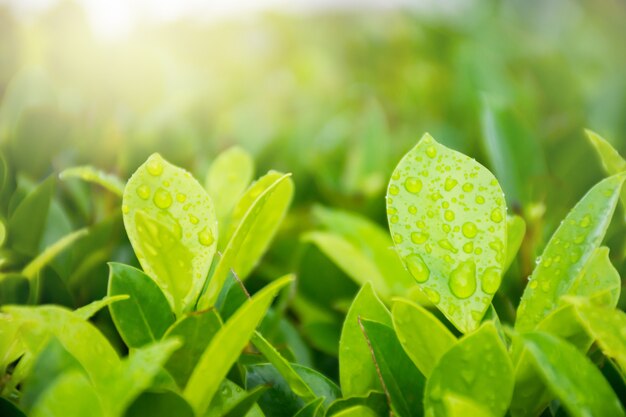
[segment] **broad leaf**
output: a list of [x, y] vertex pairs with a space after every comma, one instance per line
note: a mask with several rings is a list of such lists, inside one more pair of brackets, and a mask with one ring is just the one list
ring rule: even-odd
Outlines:
[[575, 417], [600, 416], [624, 416], [624, 411], [618, 399], [600, 372], [587, 357], [567, 342], [545, 333], [529, 333], [521, 336], [525, 347], [533, 358], [538, 372], [544, 381], [561, 402], [571, 416]]
[[[209, 281], [207, 290], [202, 295], [198, 303], [198, 309], [207, 309], [215, 305], [220, 292], [229, 273], [233, 270], [241, 280], [245, 279], [267, 249], [287, 210], [293, 195], [293, 182], [288, 174], [283, 174], [271, 172], [250, 187], [234, 211], [233, 218], [238, 220], [237, 227], [231, 237]], [[244, 215], [240, 216], [238, 210], [246, 210]], [[261, 188], [259, 184], [265, 185]]]
[[273, 299], [282, 288], [292, 281], [292, 277], [285, 277], [270, 284], [257, 293], [240, 308], [224, 325], [215, 335], [200, 358], [184, 390], [184, 396], [192, 406], [197, 414], [201, 415], [205, 413], [212, 399], [229, 370], [237, 359], [258, 325], [266, 313]]
[[128, 295], [129, 299], [109, 305], [112, 318], [120, 335], [128, 347], [135, 348], [160, 340], [166, 330], [175, 322], [175, 317], [167, 300], [158, 285], [149, 277], [138, 269], [119, 263], [109, 263], [110, 272], [108, 287], [108, 296]]
[[470, 398], [490, 412], [494, 416], [504, 416], [507, 409], [513, 393], [513, 368], [506, 349], [501, 340], [493, 323], [488, 321], [480, 327], [478, 331], [465, 336], [443, 356], [433, 370], [427, 382], [424, 396], [426, 413], [430, 416], [446, 416], [445, 396], [450, 393], [458, 396]]
[[165, 334], [164, 338], [175, 337], [183, 341], [182, 347], [172, 354], [165, 367], [174, 379], [180, 388], [184, 388], [196, 365], [202, 354], [207, 347], [214, 336], [221, 327], [221, 319], [215, 310], [191, 313], [182, 318], [170, 327]]
[[456, 338], [444, 324], [423, 307], [405, 300], [399, 300], [394, 303], [392, 310], [393, 325], [397, 333], [400, 342], [408, 355], [424, 376], [429, 376], [441, 357], [456, 344]]
[[577, 277], [602, 240], [613, 214], [623, 183], [626, 178], [626, 174], [608, 178], [595, 185], [568, 214], [548, 243], [531, 277], [522, 297], [515, 326], [518, 331], [529, 331], [535, 328], [538, 323], [557, 307], [560, 297], [568, 293], [574, 284]]
[[63, 170], [59, 175], [60, 180], [65, 180], [73, 178], [78, 178], [84, 181], [97, 184], [105, 188], [111, 192], [121, 197], [123, 193], [125, 184], [120, 178], [112, 174], [104, 172], [92, 166], [80, 166], [78, 167], [74, 167]]
[[361, 323], [366, 337], [373, 351], [374, 359], [381, 374], [385, 389], [391, 399], [391, 406], [397, 415], [405, 417], [422, 417], [423, 394], [425, 383], [425, 378], [415, 366], [403, 349], [393, 329], [387, 326], [374, 321], [362, 320]]
[[[251, 155], [241, 147], [236, 146], [226, 150], [218, 155], [211, 165], [205, 181], [206, 188], [215, 205], [215, 210], [222, 230], [227, 230], [228, 219], [237, 202], [252, 180], [254, 173], [254, 161]], [[227, 243], [220, 239], [220, 247], [222, 247]]]
[[345, 319], [342, 330], [339, 347], [339, 376], [343, 397], [366, 395], [371, 389], [383, 390], [372, 358], [372, 353], [362, 332], [359, 321], [364, 319], [377, 321], [388, 326], [392, 325], [390, 313], [374, 293], [371, 284], [366, 283], [356, 296]]
[[177, 315], [193, 308], [202, 289], [216, 249], [217, 233], [217, 223], [213, 205], [210, 198], [202, 186], [186, 171], [170, 164], [157, 154], [153, 154], [132, 176], [125, 187], [122, 208], [125, 228], [134, 250], [144, 270], [162, 289]]

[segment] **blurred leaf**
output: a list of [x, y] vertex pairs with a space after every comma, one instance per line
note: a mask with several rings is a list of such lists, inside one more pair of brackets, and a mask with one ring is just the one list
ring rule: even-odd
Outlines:
[[[236, 384], [227, 379], [222, 382], [218, 395], [215, 395], [207, 412], [204, 417], [224, 417], [229, 411], [237, 408], [238, 406], [248, 404], [249, 400], [256, 397], [259, 392], [264, 392], [266, 387], [262, 386], [257, 390], [247, 391], [240, 387]], [[265, 417], [258, 406], [259, 405], [255, 405], [243, 416], [248, 417]]]
[[506, 252], [506, 207], [503, 193], [493, 175], [473, 159], [440, 145], [426, 133], [416, 146], [406, 154], [394, 171], [389, 185], [387, 197], [387, 210], [391, 233], [396, 244], [396, 248], [406, 267], [429, 298], [459, 330], [465, 333], [474, 330], [480, 322], [501, 282]]
[[505, 261], [503, 270], [507, 271], [514, 260], [523, 242], [526, 231], [526, 223], [522, 217], [515, 215], [513, 216], [507, 216], [507, 247]]
[[449, 417], [464, 417], [468, 416], [477, 417], [493, 417], [493, 414], [471, 399], [453, 393], [449, 393], [444, 395], [443, 403], [445, 404], [446, 416]]
[[65, 169], [59, 174], [59, 178], [64, 181], [68, 179], [77, 178], [87, 182], [95, 183], [105, 188], [111, 192], [121, 197], [123, 193], [125, 185], [123, 181], [115, 175], [99, 170], [92, 166], [80, 166]]
[[129, 299], [129, 295], [118, 295], [116, 296], [107, 296], [100, 300], [93, 301], [89, 304], [75, 310], [73, 313], [85, 320], [88, 320], [94, 316], [97, 312], [106, 307], [116, 302]]
[[387, 326], [374, 321], [362, 320], [363, 331], [373, 351], [374, 359], [381, 374], [385, 389], [390, 397], [392, 410], [399, 415], [409, 417], [414, 416], [421, 417], [423, 413], [423, 394], [425, 383], [425, 378], [415, 366], [403, 349], [393, 329]]
[[227, 412], [222, 415], [225, 417], [239, 417], [247, 415], [250, 411], [256, 404], [258, 400], [265, 391], [270, 387], [266, 386], [259, 386], [246, 393], [246, 395], [233, 406], [234, 407], [229, 408]]
[[403, 348], [422, 374], [428, 377], [442, 356], [456, 344], [456, 337], [431, 313], [421, 306], [404, 300], [398, 300], [393, 304], [392, 312], [393, 324]]
[[194, 417], [193, 410], [181, 396], [171, 391], [166, 391], [162, 392], [145, 392], [138, 396], [128, 408], [124, 414], [124, 417]]
[[451, 394], [469, 398], [484, 407], [495, 416], [504, 416], [509, 405], [513, 391], [513, 368], [506, 349], [501, 340], [492, 322], [486, 322], [475, 332], [465, 336], [443, 356], [433, 370], [426, 384], [426, 390], [424, 395], [426, 414], [434, 416], [446, 416], [445, 394]]
[[92, 416], [93, 417], [105, 417], [107, 415], [94, 388], [87, 377], [81, 372], [77, 370], [71, 370], [58, 378], [41, 396], [39, 400], [35, 405], [30, 415], [34, 417], [48, 417], [53, 416], [76, 417]]
[[370, 408], [364, 406], [356, 405], [358, 406], [351, 407], [338, 412], [338, 413], [332, 415], [332, 417], [377, 417], [377, 414], [373, 412]]
[[341, 398], [333, 402], [327, 410], [326, 415], [331, 416], [343, 410], [358, 406], [363, 406], [370, 409], [375, 412], [375, 414], [380, 416], [384, 415], [385, 416], [389, 415], [390, 411], [387, 396], [381, 392], [370, 391], [366, 396]]
[[263, 317], [277, 293], [293, 279], [289, 276], [273, 282], [256, 294], [241, 307], [224, 325], [215, 335], [200, 358], [184, 390], [184, 396], [192, 406], [197, 414], [204, 414], [223, 380], [231, 366], [237, 359]]
[[568, 292], [582, 269], [602, 240], [613, 214], [626, 174], [605, 179], [593, 187], [569, 213], [549, 241], [525, 289], [519, 308], [515, 326], [518, 331], [531, 331], [545, 317], [557, 307], [560, 297]]
[[618, 416], [624, 415], [624, 411], [619, 401], [609, 385], [589, 359], [568, 343], [546, 333], [529, 333], [521, 336], [525, 347], [530, 353], [541, 376], [550, 389], [558, 398], [571, 416], [575, 417], [592, 416], [607, 416], [611, 415]]
[[4, 417], [27, 417], [16, 405], [12, 403], [8, 400], [0, 397], [0, 414]]
[[[254, 161], [249, 153], [241, 147], [236, 146], [228, 149], [218, 155], [211, 165], [205, 181], [206, 188], [214, 203], [220, 229], [225, 231], [228, 230], [228, 222], [230, 214], [240, 198], [252, 180], [254, 173]], [[220, 239], [219, 246], [222, 250], [228, 242], [222, 239], [227, 236], [225, 235]]]
[[295, 414], [294, 417], [324, 417], [323, 398], [317, 398], [306, 405]]
[[41, 270], [57, 256], [78, 240], [87, 235], [88, 229], [84, 228], [71, 233], [62, 238], [47, 248], [30, 262], [23, 270], [21, 274], [30, 279], [34, 278]]
[[175, 352], [170, 357], [165, 366], [167, 370], [172, 376], [180, 388], [184, 388], [201, 356], [215, 335], [222, 325], [220, 317], [214, 309], [208, 311], [191, 313], [180, 319], [169, 328], [165, 333], [164, 338], [175, 337], [183, 341], [182, 346]]
[[109, 310], [116, 327], [127, 346], [131, 348], [138, 348], [147, 344], [160, 340], [170, 325], [174, 323], [175, 317], [167, 300], [158, 285], [149, 277], [140, 270], [123, 264], [111, 262], [109, 266], [110, 270], [108, 290], [108, 296], [128, 295], [129, 299], [109, 305]]
[[[626, 162], [613, 147], [610, 143], [596, 133], [590, 130], [585, 130], [587, 138], [594, 148], [600, 159], [604, 170], [607, 175], [612, 176], [620, 173], [626, 171]], [[623, 207], [626, 207], [626, 190], [622, 189], [620, 197]]]
[[[251, 186], [234, 210], [233, 219], [238, 219], [237, 227], [230, 239], [209, 281], [207, 288], [198, 301], [198, 309], [205, 309], [214, 306], [222, 289], [229, 272], [234, 271], [242, 281], [246, 278], [267, 249], [279, 226], [291, 201], [293, 193], [293, 182], [290, 178], [290, 174], [283, 174], [271, 172]], [[265, 184], [270, 177], [274, 180], [266, 186], [260, 187], [260, 183]], [[237, 210], [246, 210], [244, 215], [240, 216]]]
[[22, 275], [13, 273], [7, 274], [0, 274], [0, 305], [15, 304], [26, 304], [28, 301], [30, 290], [30, 281]]
[[217, 222], [212, 202], [205, 190], [188, 172], [169, 163], [157, 154], [153, 154], [132, 176], [125, 187], [122, 208], [124, 223], [128, 236], [143, 269], [161, 288], [178, 316], [184, 311], [189, 311], [194, 308], [197, 299], [202, 289], [216, 249], [217, 231]]
[[344, 321], [339, 346], [339, 378], [343, 395], [345, 397], [365, 395], [371, 390], [383, 390], [372, 358], [372, 353], [360, 327], [359, 320], [373, 320], [389, 326], [392, 326], [390, 313], [378, 298], [372, 288], [372, 284], [366, 283], [356, 296]]

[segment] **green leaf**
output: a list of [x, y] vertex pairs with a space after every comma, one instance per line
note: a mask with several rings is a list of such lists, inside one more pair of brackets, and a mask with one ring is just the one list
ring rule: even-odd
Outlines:
[[55, 187], [55, 179], [50, 177], [40, 184], [23, 199], [15, 209], [8, 221], [9, 241], [10, 246], [19, 253], [30, 256], [34, 256], [38, 252], [40, 242], [43, 236], [47, 217]]
[[[590, 130], [585, 130], [588, 139], [593, 146], [601, 161], [605, 173], [610, 176], [626, 171], [626, 162], [613, 147], [609, 142], [596, 133]], [[622, 190], [620, 197], [623, 207], [626, 207], [626, 190]]]
[[626, 174], [608, 178], [595, 185], [577, 204], [569, 213], [549, 241], [525, 289], [519, 308], [515, 328], [521, 332], [533, 330], [539, 322], [558, 306], [559, 298], [570, 291], [577, 277], [602, 240], [613, 214], [623, 183], [626, 178]]
[[99, 300], [94, 301], [86, 305], [75, 310], [73, 313], [85, 320], [88, 320], [94, 316], [98, 312], [102, 309], [116, 302], [129, 299], [129, 295], [119, 295], [115, 296], [107, 296]]
[[[219, 154], [210, 167], [205, 182], [207, 191], [213, 200], [217, 217], [220, 225], [227, 225], [230, 214], [239, 199], [245, 191], [252, 180], [254, 173], [254, 161], [251, 155], [244, 149], [238, 146], [234, 146]], [[220, 247], [228, 243], [220, 240]]]
[[514, 214], [513, 216], [507, 216], [507, 248], [504, 266], [504, 271], [507, 271], [514, 260], [523, 242], [526, 231], [526, 224], [523, 218]]
[[489, 171], [473, 159], [440, 145], [430, 135], [425, 134], [416, 147], [407, 153], [395, 169], [390, 182], [387, 195], [387, 210], [390, 229], [396, 248], [406, 267], [429, 298], [459, 330], [465, 333], [474, 330], [479, 324], [501, 282], [506, 252], [506, 207], [503, 193], [497, 181]]
[[397, 300], [392, 307], [393, 324], [403, 348], [422, 374], [428, 377], [442, 356], [455, 345], [457, 339], [433, 314], [421, 306], [404, 300]]
[[269, 388], [268, 386], [259, 386], [244, 394], [246, 395], [242, 398], [235, 404], [226, 411], [223, 415], [225, 417], [238, 417], [245, 416], [256, 404], [258, 400]]
[[188, 403], [179, 395], [171, 391], [166, 391], [162, 392], [144, 392], [129, 406], [123, 417], [194, 417], [194, 412]]
[[7, 366], [17, 359], [22, 355], [23, 351], [19, 337], [19, 331], [21, 326], [20, 322], [10, 319], [8, 315], [0, 312], [0, 375], [4, 375], [6, 371]]
[[493, 414], [491, 413], [479, 404], [468, 398], [453, 393], [449, 393], [444, 396], [443, 401], [445, 405], [446, 413], [446, 417], [464, 417], [468, 416], [477, 417], [493, 417]]
[[358, 405], [358, 406], [351, 407], [332, 415], [332, 417], [378, 417], [376, 413], [373, 412], [370, 408], [363, 406]]
[[295, 414], [294, 417], [324, 417], [323, 398], [317, 398], [311, 402], [306, 405]]
[[381, 392], [370, 391], [367, 396], [353, 397], [339, 399], [335, 401], [328, 407], [326, 415], [331, 416], [343, 410], [356, 406], [364, 406], [374, 411], [376, 415], [383, 416], [389, 415], [390, 411], [387, 396]]
[[26, 304], [28, 301], [30, 291], [31, 281], [22, 275], [14, 273], [10, 273], [6, 274], [0, 274], [0, 305], [17, 304]]
[[[291, 390], [287, 382], [276, 369], [272, 364], [259, 364], [247, 367], [246, 380], [246, 385], [248, 389], [260, 386], [270, 386], [269, 390], [263, 394], [259, 400], [259, 405], [268, 416], [277, 417], [290, 417], [297, 413], [306, 403]], [[317, 397], [324, 398], [324, 406], [328, 406], [333, 401], [340, 397], [340, 392], [338, 387], [329, 379], [315, 370], [296, 364], [292, 364], [293, 368], [312, 390]]]
[[598, 306], [583, 302], [576, 302], [574, 307], [579, 321], [591, 337], [596, 340], [605, 355], [615, 359], [626, 375], [626, 313], [617, 309]]
[[112, 174], [100, 170], [92, 166], [80, 166], [76, 167], [68, 168], [59, 173], [59, 177], [61, 180], [65, 180], [73, 178], [77, 178], [87, 182], [95, 183], [105, 188], [111, 192], [121, 197], [123, 193], [125, 185], [123, 181], [118, 177]]
[[26, 415], [15, 405], [8, 400], [0, 397], [0, 414], [4, 417], [26, 417]]
[[311, 389], [294, 370], [289, 362], [275, 349], [273, 345], [262, 336], [259, 332], [255, 332], [252, 336], [251, 341], [259, 351], [278, 371], [288, 384], [293, 392], [307, 402], [315, 399], [315, 395]]
[[427, 415], [436, 416], [446, 416], [445, 394], [451, 394], [470, 398], [491, 412], [495, 417], [504, 416], [507, 409], [513, 393], [513, 368], [506, 349], [501, 340], [493, 323], [488, 321], [476, 331], [463, 337], [459, 342], [443, 355], [433, 370], [427, 382], [424, 396]]
[[215, 335], [200, 358], [184, 390], [184, 396], [192, 406], [197, 414], [204, 414], [228, 371], [237, 359], [265, 314], [273, 299], [280, 290], [292, 281], [292, 277], [288, 276], [273, 282], [257, 293], [240, 308], [224, 325]]
[[404, 351], [393, 329], [387, 326], [374, 321], [362, 320], [361, 323], [366, 337], [372, 349], [374, 358], [385, 385], [384, 387], [390, 398], [392, 408], [396, 414], [405, 417], [420, 417], [424, 414], [422, 408], [423, 400], [422, 396], [425, 384], [425, 379]]
[[167, 300], [158, 285], [149, 277], [138, 269], [123, 264], [111, 262], [109, 266], [110, 270], [108, 292], [109, 297], [126, 294], [131, 298], [108, 306], [113, 320], [120, 335], [128, 347], [135, 348], [160, 340], [166, 330], [175, 322], [175, 317]]
[[176, 337], [183, 341], [182, 347], [172, 354], [165, 367], [174, 379], [179, 387], [183, 389], [187, 383], [200, 357], [222, 325], [221, 319], [215, 310], [191, 313], [185, 316], [169, 328], [165, 334], [164, 338]]
[[567, 342], [545, 333], [529, 333], [521, 336], [524, 345], [534, 360], [537, 370], [544, 381], [561, 402], [571, 416], [575, 417], [592, 416], [624, 416], [624, 411], [620, 403], [610, 386], [588, 358]]
[[33, 417], [82, 417], [86, 416], [95, 417], [103, 417], [107, 416], [100, 400], [94, 388], [87, 377], [80, 371], [76, 370], [72, 370], [59, 377], [42, 395], [30, 414]]
[[66, 235], [53, 244], [45, 249], [43, 252], [36, 257], [23, 269], [22, 274], [29, 279], [35, 278], [40, 271], [56, 257], [62, 252], [75, 243], [75, 242], [88, 234], [88, 229], [84, 228]]
[[[198, 309], [207, 309], [215, 305], [220, 292], [229, 273], [233, 270], [241, 280], [245, 279], [265, 252], [278, 229], [280, 223], [285, 215], [293, 195], [293, 182], [288, 174], [284, 175], [276, 172], [271, 172], [251, 186], [235, 209], [232, 219], [238, 219], [237, 227], [229, 241], [209, 281], [207, 290], [202, 295], [198, 303]], [[240, 216], [239, 211], [246, 209], [244, 216]], [[261, 188], [259, 184], [265, 185]]]
[[[257, 390], [254, 390], [250, 392], [245, 390], [226, 378], [222, 383], [218, 393], [213, 399], [207, 412], [203, 417], [222, 417], [231, 410], [236, 409], [241, 405], [247, 404], [249, 400], [256, 397], [259, 390], [262, 394], [267, 387], [262, 387]], [[251, 409], [245, 414], [242, 414], [246, 417], [265, 417], [258, 406], [259, 405], [253, 405]]]
[[132, 176], [125, 187], [122, 207], [124, 223], [130, 241], [143, 269], [161, 287], [178, 317], [182, 311], [189, 311], [193, 308], [202, 289], [216, 249], [217, 231], [217, 222], [212, 202], [205, 190], [187, 171], [170, 164], [157, 154], [153, 154]]
[[371, 389], [383, 390], [372, 358], [372, 353], [359, 325], [359, 318], [376, 321], [389, 326], [392, 325], [390, 313], [376, 295], [370, 283], [366, 283], [356, 296], [346, 316], [342, 329], [339, 347], [339, 376], [343, 397], [366, 395]]

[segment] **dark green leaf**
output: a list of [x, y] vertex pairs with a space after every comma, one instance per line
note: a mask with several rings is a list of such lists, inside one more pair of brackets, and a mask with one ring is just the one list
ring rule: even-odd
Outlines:
[[171, 391], [166, 391], [162, 392], [145, 392], [136, 398], [124, 414], [124, 417], [194, 417], [193, 411], [190, 405], [179, 395]]

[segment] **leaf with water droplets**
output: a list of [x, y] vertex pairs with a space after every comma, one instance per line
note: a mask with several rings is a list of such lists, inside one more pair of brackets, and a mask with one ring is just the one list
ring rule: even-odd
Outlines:
[[254, 331], [265, 315], [273, 299], [279, 291], [293, 280], [291, 276], [276, 280], [261, 290], [239, 308], [215, 335], [201, 356], [184, 390], [184, 396], [192, 406], [198, 415], [204, 415], [211, 401], [228, 372], [250, 339]]
[[424, 375], [428, 377], [439, 360], [457, 341], [456, 337], [434, 315], [418, 304], [403, 300], [397, 300], [392, 307], [393, 324], [401, 344], [413, 362]]
[[461, 332], [469, 332], [478, 326], [500, 284], [506, 253], [506, 207], [503, 193], [497, 181], [489, 171], [473, 159], [445, 147], [426, 134], [415, 147], [404, 156], [392, 175], [387, 194], [387, 210], [390, 229], [396, 248], [406, 267], [427, 295], [431, 294], [436, 301], [436, 305]]
[[81, 166], [64, 169], [59, 175], [59, 178], [64, 181], [68, 179], [77, 178], [87, 182], [95, 183], [105, 188], [118, 196], [122, 196], [125, 184], [120, 178], [112, 174], [100, 170], [92, 166]]
[[554, 336], [544, 333], [537, 332], [524, 334], [521, 338], [525, 347], [533, 358], [537, 371], [553, 393], [554, 393], [571, 416], [576, 417], [601, 416], [624, 416], [624, 411], [618, 399], [610, 386], [601, 373], [586, 356], [570, 344]]
[[569, 213], [549, 241], [526, 287], [521, 300], [515, 325], [516, 330], [524, 332], [533, 330], [539, 322], [557, 307], [561, 296], [568, 294], [581, 271], [603, 239], [615, 209], [626, 174], [621, 174], [603, 180], [594, 186], [577, 204]]
[[[239, 199], [246, 190], [253, 178], [254, 170], [254, 161], [251, 155], [245, 149], [235, 146], [226, 150], [218, 155], [211, 165], [205, 181], [207, 191], [213, 200], [217, 217], [220, 225], [220, 230], [227, 230], [227, 227], [231, 213]], [[221, 238], [219, 244], [221, 249], [227, 243]]]
[[339, 376], [343, 397], [366, 395], [371, 389], [382, 390], [378, 375], [372, 359], [372, 355], [359, 324], [359, 318], [376, 321], [388, 326], [392, 325], [390, 313], [376, 295], [371, 284], [366, 283], [356, 296], [346, 316], [342, 329], [339, 346]]
[[217, 223], [212, 201], [202, 186], [186, 171], [167, 162], [158, 154], [153, 154], [132, 176], [125, 187], [122, 205], [124, 223], [128, 236], [143, 269], [161, 288], [173, 307], [176, 314], [193, 309], [202, 289], [216, 249]]
[[[231, 270], [235, 272], [240, 280], [245, 280], [267, 249], [285, 215], [293, 195], [293, 182], [288, 174], [271, 172], [254, 184], [242, 198], [234, 213], [239, 217], [238, 212], [244, 210], [241, 206], [242, 201], [250, 202], [249, 206], [245, 203], [245, 214], [236, 222], [237, 228], [231, 236], [226, 247], [211, 276], [206, 290], [199, 299], [198, 309], [206, 309], [214, 306], [226, 279]], [[267, 186], [258, 187], [258, 183], [266, 184], [267, 179], [273, 179]]]
[[108, 289], [108, 297], [123, 295], [128, 295], [129, 299], [110, 305], [109, 309], [114, 323], [120, 335], [129, 348], [138, 348], [149, 343], [158, 341], [175, 320], [175, 316], [168, 302], [163, 293], [153, 280], [140, 270], [127, 265], [113, 262], [109, 264], [110, 271]]
[[425, 404], [426, 414], [435, 417], [446, 416], [445, 394], [452, 394], [470, 398], [490, 412], [495, 417], [504, 416], [509, 405], [513, 392], [513, 368], [505, 346], [499, 336], [495, 326], [492, 322], [487, 322], [476, 331], [463, 337], [459, 342], [443, 355], [433, 370], [426, 384], [425, 397]]

